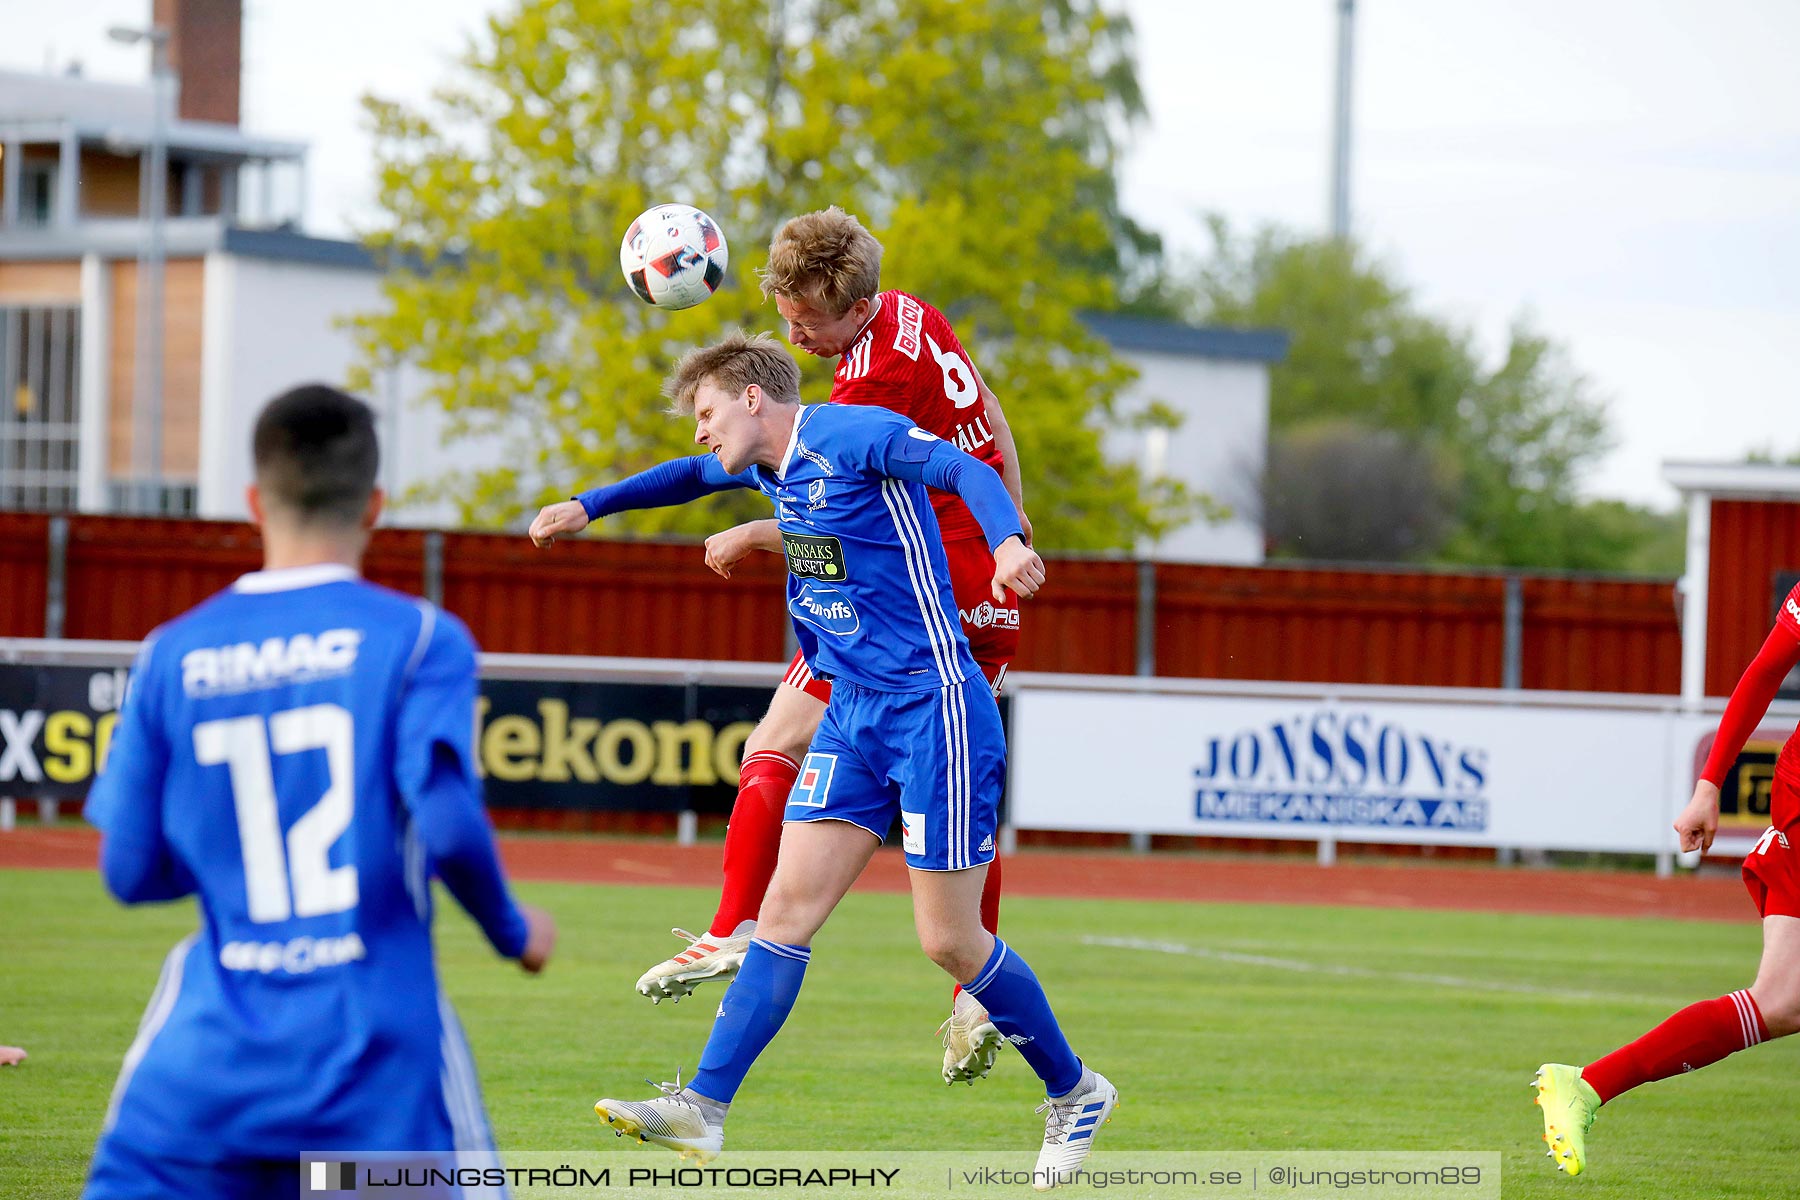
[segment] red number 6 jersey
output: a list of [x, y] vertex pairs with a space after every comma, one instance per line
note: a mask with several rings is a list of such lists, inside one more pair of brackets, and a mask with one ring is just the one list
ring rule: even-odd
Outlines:
[[[830, 398], [835, 403], [882, 406], [894, 411], [1000, 471], [1004, 463], [981, 399], [977, 372], [943, 313], [910, 294], [892, 289], [878, 294], [875, 314], [838, 362]], [[960, 498], [933, 489], [929, 493], [945, 543], [982, 535], [980, 527]]]

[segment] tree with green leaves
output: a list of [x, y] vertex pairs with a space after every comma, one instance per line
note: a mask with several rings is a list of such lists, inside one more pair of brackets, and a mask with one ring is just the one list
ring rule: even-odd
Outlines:
[[[1585, 502], [1577, 495], [1580, 478], [1612, 444], [1605, 403], [1555, 342], [1523, 319], [1515, 323], [1499, 365], [1487, 366], [1469, 331], [1426, 313], [1393, 273], [1349, 240], [1303, 237], [1274, 227], [1243, 237], [1216, 218], [1211, 222], [1213, 253], [1190, 282], [1190, 314], [1223, 325], [1283, 328], [1291, 335], [1287, 357], [1271, 370], [1271, 464], [1289, 464], [1286, 473], [1264, 472], [1263, 509], [1279, 555], [1299, 557], [1403, 558], [1459, 564], [1604, 570], [1679, 569], [1680, 561], [1665, 562], [1666, 518], [1614, 502]], [[1367, 513], [1341, 509], [1344, 535], [1404, 506], [1410, 515], [1405, 535], [1278, 540], [1281, 529], [1318, 528], [1314, 514], [1327, 494], [1335, 505], [1366, 505]], [[1326, 490], [1341, 472], [1318, 461], [1322, 446], [1343, 457], [1408, 464], [1403, 482], [1379, 471], [1356, 489]], [[1443, 521], [1421, 520], [1420, 502], [1446, 505]], [[1338, 552], [1319, 554], [1321, 542]]]
[[1399, 562], [1416, 559], [1440, 546], [1451, 517], [1452, 479], [1448, 478], [1445, 461], [1418, 440], [1396, 432], [1341, 419], [1320, 419], [1289, 428], [1269, 443], [1266, 461], [1245, 502], [1249, 510], [1258, 513], [1266, 539], [1283, 556], [1320, 560]]
[[[676, 17], [621, 0], [525, 0], [493, 19], [428, 112], [370, 98], [383, 218], [366, 238], [390, 263], [381, 310], [358, 318], [364, 377], [404, 362], [423, 374], [426, 401], [449, 413], [451, 436], [486, 435], [505, 447], [500, 462], [438, 485], [471, 524], [507, 524], [577, 484], [611, 478], [691, 450], [690, 431], [664, 414], [657, 386], [677, 356], [731, 328], [778, 326], [755, 281], [770, 236], [786, 217], [836, 204], [859, 216], [885, 244], [883, 284], [925, 295], [950, 315], [1004, 405], [1019, 448], [1029, 509], [1041, 544], [1067, 550], [1127, 546], [1188, 513], [1187, 500], [1102, 457], [1101, 440], [1130, 371], [1078, 321], [1078, 310], [1107, 304], [1113, 278], [1145, 249], [1119, 214], [1112, 176], [1124, 127], [1142, 110], [1131, 65], [1129, 25], [1090, 0], [693, 0]], [[637, 212], [668, 199], [695, 204], [718, 220], [730, 239], [731, 275], [718, 294], [694, 310], [667, 313], [636, 302], [615, 270], [619, 237]], [[760, 510], [742, 499], [609, 521], [613, 532], [703, 532]], [[831, 365], [802, 358], [808, 398], [824, 397]]]

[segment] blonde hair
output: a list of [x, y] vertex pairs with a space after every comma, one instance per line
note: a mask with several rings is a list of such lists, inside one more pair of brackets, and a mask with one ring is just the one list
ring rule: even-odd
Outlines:
[[777, 232], [771, 244], [768, 264], [760, 273], [764, 296], [780, 295], [802, 300], [835, 317], [843, 315], [858, 299], [873, 298], [879, 290], [882, 246], [855, 217], [835, 206], [789, 219]]
[[749, 335], [735, 330], [710, 346], [694, 349], [683, 356], [663, 384], [663, 393], [670, 401], [670, 411], [680, 415], [692, 415], [698, 386], [708, 381], [736, 395], [754, 383], [773, 400], [782, 403], [800, 403], [800, 370], [790, 353], [768, 333]]

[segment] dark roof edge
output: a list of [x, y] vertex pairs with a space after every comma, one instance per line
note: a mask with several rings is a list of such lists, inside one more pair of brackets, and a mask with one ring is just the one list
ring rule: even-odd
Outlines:
[[1278, 329], [1239, 329], [1185, 324], [1117, 314], [1090, 311], [1082, 314], [1084, 324], [1116, 349], [1213, 359], [1275, 363], [1286, 357], [1289, 341], [1288, 332]]
[[373, 254], [361, 243], [314, 237], [289, 230], [266, 230], [227, 226], [223, 235], [221, 249], [227, 253], [247, 257], [376, 271], [380, 268]]

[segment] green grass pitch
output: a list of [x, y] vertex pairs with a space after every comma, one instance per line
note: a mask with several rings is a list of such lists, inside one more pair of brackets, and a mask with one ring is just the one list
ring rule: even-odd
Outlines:
[[[1542, 1059], [1583, 1062], [1637, 1035], [1676, 1008], [1747, 984], [1758, 953], [1756, 926], [1403, 911], [1013, 898], [1006, 903], [1003, 930], [1040, 973], [1076, 1048], [1120, 1086], [1124, 1103], [1098, 1144], [1097, 1164], [1109, 1151], [1480, 1150], [1503, 1153], [1505, 1197], [1770, 1197], [1792, 1195], [1800, 1165], [1796, 1046], [1780, 1042], [1625, 1096], [1604, 1111], [1590, 1138], [1590, 1173], [1570, 1181], [1548, 1165], [1527, 1080]], [[599, 1150], [674, 1158], [606, 1136], [589, 1107], [600, 1094], [634, 1096], [696, 1062], [719, 992], [653, 1008], [630, 989], [641, 969], [678, 947], [666, 928], [703, 923], [714, 898], [701, 890], [524, 884], [519, 893], [553, 911], [562, 930], [557, 962], [537, 980], [495, 960], [453, 904], [440, 908], [439, 949], [446, 985], [468, 1028], [502, 1150]], [[728, 1149], [1032, 1149], [1039, 1134], [1036, 1081], [1012, 1051], [974, 1088], [942, 1085], [934, 1029], [947, 1010], [948, 984], [916, 949], [906, 897], [855, 893], [818, 938], [807, 985], [785, 1030], [748, 1080], [731, 1117]], [[0, 1072], [0, 1196], [76, 1195], [114, 1077], [168, 947], [194, 924], [189, 904], [121, 911], [89, 872], [0, 872], [0, 1040], [29, 1048], [27, 1064]], [[1138, 938], [1188, 949], [1189, 953], [1093, 944], [1088, 938]]]

